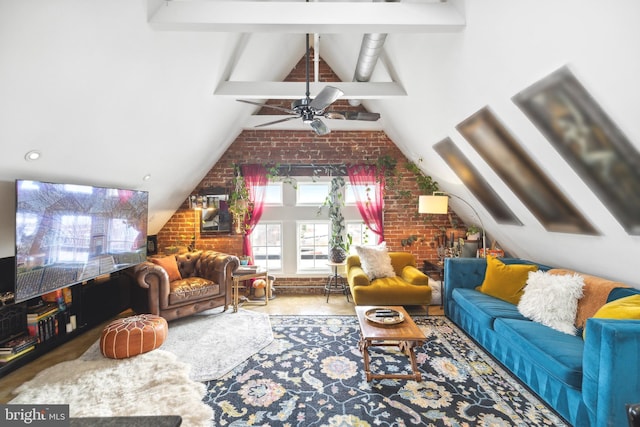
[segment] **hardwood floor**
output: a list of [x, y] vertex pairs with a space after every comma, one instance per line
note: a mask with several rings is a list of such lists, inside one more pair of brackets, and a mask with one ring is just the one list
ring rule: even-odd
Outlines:
[[[55, 349], [0, 379], [0, 403], [6, 403], [13, 398], [12, 391], [22, 383], [31, 379], [40, 371], [61, 362], [76, 359], [86, 351], [100, 336], [108, 321], [75, 338], [69, 342]], [[347, 302], [344, 295], [332, 294], [327, 302], [326, 296], [320, 295], [278, 295], [265, 306], [262, 302], [251, 302], [243, 304], [241, 308], [276, 315], [355, 315], [354, 302]], [[411, 314], [425, 314], [425, 307], [413, 307], [406, 310]], [[438, 306], [429, 306], [429, 315], [441, 315], [443, 310]], [[126, 311], [121, 313], [120, 317], [130, 316], [132, 312]]]

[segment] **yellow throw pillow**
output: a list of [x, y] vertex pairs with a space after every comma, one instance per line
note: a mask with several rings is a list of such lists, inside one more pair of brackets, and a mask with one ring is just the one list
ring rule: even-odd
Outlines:
[[[604, 305], [594, 314], [593, 318], [614, 319], [640, 319], [640, 294], [637, 294], [615, 300]], [[583, 334], [583, 338], [586, 333], [586, 327]]]
[[615, 300], [604, 305], [594, 314], [593, 318], [620, 319], [640, 319], [640, 294], [637, 294]]
[[537, 265], [521, 264], [507, 264], [488, 254], [486, 258], [487, 266], [484, 280], [481, 286], [476, 289], [483, 293], [503, 300], [514, 304], [518, 304], [527, 281], [529, 272], [538, 270]]

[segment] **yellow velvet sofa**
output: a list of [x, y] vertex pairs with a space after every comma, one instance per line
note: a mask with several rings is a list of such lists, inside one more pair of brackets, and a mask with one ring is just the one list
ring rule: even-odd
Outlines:
[[353, 299], [356, 305], [420, 305], [427, 306], [431, 303], [432, 290], [429, 284], [429, 278], [417, 268], [415, 258], [412, 254], [404, 252], [389, 252], [391, 264], [397, 276], [393, 277], [376, 278], [371, 281], [361, 266], [360, 256], [351, 254], [347, 259], [347, 279]]

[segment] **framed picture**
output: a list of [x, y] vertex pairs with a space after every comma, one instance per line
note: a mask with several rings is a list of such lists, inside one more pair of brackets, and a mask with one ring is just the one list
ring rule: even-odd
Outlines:
[[469, 190], [482, 204], [493, 217], [496, 222], [503, 224], [522, 225], [522, 223], [495, 191], [462, 152], [453, 142], [449, 137], [434, 145], [434, 149], [446, 162]]
[[513, 101], [535, 125], [582, 179], [592, 190], [629, 234], [640, 235], [640, 154], [567, 67], [563, 67], [513, 97]]
[[210, 187], [201, 190], [196, 198], [197, 214], [199, 216], [200, 230], [200, 234], [229, 234], [232, 230], [232, 216], [229, 210], [229, 193], [228, 189], [221, 187]]
[[455, 127], [463, 135], [487, 163], [542, 224], [548, 231], [595, 235], [599, 234], [594, 228], [570, 202], [550, 179], [536, 164], [501, 123], [489, 108], [485, 107], [474, 114]]
[[158, 235], [150, 235], [152, 236], [147, 236], [147, 255], [155, 255], [158, 253], [157, 236]]

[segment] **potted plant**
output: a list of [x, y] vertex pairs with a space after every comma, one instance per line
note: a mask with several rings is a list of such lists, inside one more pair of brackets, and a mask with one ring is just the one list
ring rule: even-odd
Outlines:
[[472, 224], [472, 225], [468, 226], [466, 234], [468, 240], [472, 241], [476, 241], [480, 239], [480, 235], [481, 231], [480, 227], [477, 226]]
[[340, 263], [344, 262], [347, 256], [352, 240], [350, 235], [345, 235], [345, 229], [346, 229], [344, 217], [342, 213], [342, 208], [344, 203], [342, 189], [345, 185], [344, 177], [338, 176], [331, 179], [331, 184], [330, 191], [328, 195], [320, 209], [325, 206], [328, 208], [328, 216], [331, 222], [329, 240], [329, 261], [336, 263]]

